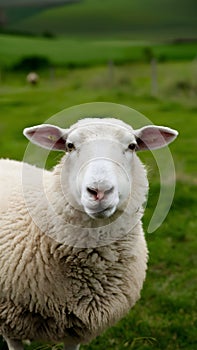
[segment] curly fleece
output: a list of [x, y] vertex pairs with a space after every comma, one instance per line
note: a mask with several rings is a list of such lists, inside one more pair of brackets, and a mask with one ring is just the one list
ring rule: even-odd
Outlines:
[[[60, 243], [55, 238], [55, 234], [60, 228], [56, 227], [55, 223], [49, 224], [51, 217], [50, 211], [42, 200], [42, 191], [39, 186], [30, 182], [42, 173], [46, 180], [46, 186], [51, 194], [51, 201], [58, 205], [62, 200], [57, 180], [61, 167], [61, 163], [51, 172], [45, 171], [24, 163], [8, 160], [0, 160], [0, 190], [2, 194], [0, 200], [0, 334], [12, 339], [35, 339], [51, 341], [63, 341], [69, 343], [69, 339], [78, 343], [86, 343], [123, 317], [139, 298], [145, 275], [147, 259], [147, 249], [141, 224], [141, 213], [137, 222], [133, 229], [124, 228], [125, 224], [124, 216], [122, 224], [125, 231], [124, 235], [108, 244], [93, 248], [82, 248], [71, 245]], [[145, 187], [137, 188], [135, 181], [141, 181], [137, 175], [134, 183], [136, 187], [136, 200], [141, 208], [147, 190], [147, 186], [145, 170], [143, 168], [142, 175]], [[64, 211], [58, 215], [63, 215], [68, 221], [79, 220], [79, 213], [70, 207], [69, 203], [64, 203]], [[21, 174], [24, 168], [30, 175], [30, 179], [26, 186], [29, 202], [28, 206], [24, 197]], [[39, 218], [44, 223], [41, 229], [31, 216], [30, 204]], [[90, 219], [85, 214], [86, 225]], [[81, 240], [79, 228], [79, 234], [77, 239]], [[42, 228], [46, 227], [45, 233]], [[52, 235], [48, 234], [51, 229]]]

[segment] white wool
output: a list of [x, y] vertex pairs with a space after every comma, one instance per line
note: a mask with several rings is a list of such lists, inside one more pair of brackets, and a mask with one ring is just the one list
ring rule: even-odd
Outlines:
[[35, 72], [32, 72], [28, 73], [28, 74], [26, 78], [27, 82], [31, 84], [37, 84], [39, 81], [39, 75]]
[[[145, 276], [147, 260], [147, 249], [141, 222], [143, 211], [142, 206], [145, 200], [148, 188], [146, 172], [138, 157], [134, 154], [133, 161], [132, 195], [126, 208], [115, 213], [112, 219], [108, 218], [93, 220], [84, 212], [73, 207], [62, 194], [60, 178], [65, 156], [59, 164], [51, 172], [20, 162], [5, 160], [0, 160], [0, 269], [0, 333], [10, 339], [40, 339], [50, 341], [63, 341], [68, 344], [88, 342], [126, 314], [139, 298]], [[85, 127], [85, 122], [78, 122]]]

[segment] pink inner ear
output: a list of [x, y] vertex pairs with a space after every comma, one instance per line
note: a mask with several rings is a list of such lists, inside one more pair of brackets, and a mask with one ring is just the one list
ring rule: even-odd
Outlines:
[[142, 129], [137, 138], [138, 149], [140, 150], [153, 149], [157, 149], [165, 146], [171, 142], [177, 136], [173, 130], [171, 131], [167, 127], [166, 129], [161, 127], [153, 127], [149, 126], [151, 127], [146, 127]]
[[166, 131], [162, 131], [161, 133], [164, 139], [168, 142], [168, 140], [171, 140], [175, 138], [175, 135], [171, 133]]
[[52, 149], [55, 150], [60, 150], [65, 151], [66, 149], [65, 145], [65, 141], [62, 137], [59, 139], [58, 140], [54, 145]]
[[54, 127], [47, 126], [43, 126], [39, 128], [33, 128], [29, 130], [28, 131], [27, 135], [32, 142], [37, 144], [45, 148], [55, 150], [61, 150], [65, 151], [65, 140], [62, 136], [61, 132], [58, 128]]

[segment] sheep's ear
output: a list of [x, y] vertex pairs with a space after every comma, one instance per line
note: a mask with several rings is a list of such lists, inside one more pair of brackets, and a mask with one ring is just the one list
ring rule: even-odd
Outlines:
[[167, 127], [159, 126], [145, 126], [144, 128], [138, 129], [134, 131], [137, 143], [137, 150], [148, 150], [146, 149], [152, 150], [164, 147], [170, 143], [177, 137], [178, 133], [176, 130]]
[[65, 145], [67, 135], [67, 131], [68, 130], [59, 128], [59, 127], [47, 124], [44, 124], [40, 125], [24, 129], [23, 133], [32, 143], [40, 146], [47, 149], [64, 151], [66, 150]]

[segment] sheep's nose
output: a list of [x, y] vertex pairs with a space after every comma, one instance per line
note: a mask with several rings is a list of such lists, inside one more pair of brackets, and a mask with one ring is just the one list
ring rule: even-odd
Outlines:
[[96, 188], [88, 187], [87, 188], [87, 192], [96, 200], [100, 201], [105, 198], [105, 197], [113, 192], [114, 188], [113, 185], [112, 187], [106, 190], [100, 190]]

